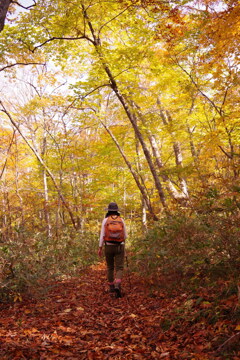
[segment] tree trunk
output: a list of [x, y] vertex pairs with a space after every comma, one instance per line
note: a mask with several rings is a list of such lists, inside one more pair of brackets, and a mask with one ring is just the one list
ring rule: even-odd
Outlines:
[[19, 127], [10, 114], [5, 108], [2, 102], [0, 100], [0, 105], [2, 105], [2, 107], [1, 111], [5, 113], [14, 127], [19, 133], [28, 146], [34, 154], [49, 176], [50, 177], [59, 196], [70, 217], [72, 223], [75, 229], [77, 229], [75, 222], [75, 220], [73, 214], [64, 197], [56, 181], [54, 176], [43, 160], [42, 158], [32, 145], [30, 143], [21, 131]]
[[[16, 151], [15, 160], [15, 180], [16, 190], [16, 194], [19, 200], [20, 205], [21, 217], [21, 226], [25, 225], [24, 224], [24, 211], [23, 200], [21, 195], [19, 191], [19, 178], [18, 161], [18, 156], [19, 152], [18, 148], [17, 137], [15, 137], [15, 147]], [[14, 134], [15, 132], [17, 130], [14, 130]]]
[[[170, 179], [162, 170], [164, 169], [164, 165], [162, 161], [160, 152], [157, 143], [155, 135], [153, 135], [147, 126], [146, 122], [143, 115], [142, 115], [138, 106], [134, 103], [134, 106], [137, 108], [138, 116], [141, 120], [142, 124], [144, 125], [147, 130], [148, 137], [156, 163], [158, 168], [161, 172], [160, 173], [163, 180], [169, 193], [173, 199], [177, 200], [182, 199], [182, 195], [176, 188]], [[165, 117], [163, 117], [165, 123]], [[163, 113], [162, 116], [164, 116]]]
[[3, 30], [5, 21], [9, 6], [12, 1], [13, 0], [0, 0], [0, 33]]
[[145, 202], [143, 198], [141, 198], [142, 202], [142, 227], [143, 233], [146, 233], [147, 231], [147, 221], [146, 210], [146, 206]]
[[149, 198], [144, 187], [142, 185], [138, 175], [134, 169], [133, 168], [131, 164], [128, 160], [124, 152], [114, 135], [108, 127], [101, 121], [101, 123], [104, 127], [108, 133], [111, 137], [119, 151], [122, 156], [132, 175], [135, 181], [137, 186], [140, 191], [145, 203], [148, 210], [154, 221], [158, 220], [157, 216], [155, 215]]
[[[48, 237], [51, 237], [51, 227], [49, 209], [49, 196], [48, 191], [47, 172], [46, 170], [43, 166], [42, 177], [43, 175], [44, 193], [44, 215], [47, 228]], [[45, 125], [46, 127], [45, 120], [44, 119], [44, 129], [43, 140], [42, 145], [41, 156], [44, 162], [46, 152], [47, 144], [46, 132]], [[45, 119], [45, 114], [43, 114], [44, 118]]]
[[91, 22], [88, 17], [87, 12], [82, 4], [83, 16], [87, 23], [92, 35], [93, 39], [91, 42], [94, 46], [99, 59], [101, 62], [102, 66], [108, 77], [110, 85], [116, 96], [122, 105], [127, 116], [129, 120], [142, 147], [144, 154], [153, 177], [156, 188], [159, 195], [160, 200], [165, 211], [167, 211], [167, 206], [164, 192], [159, 178], [153, 162], [151, 158], [151, 155], [149, 151], [142, 135], [139, 129], [134, 113], [130, 108], [127, 100], [124, 96], [120, 91], [118, 87], [117, 83], [108, 65], [102, 52], [100, 38], [96, 36]]
[[[173, 132], [170, 131], [173, 141], [173, 146], [175, 157], [175, 162], [178, 169], [182, 168], [183, 167], [182, 163], [183, 159], [180, 142], [176, 140], [174, 135]], [[181, 198], [186, 200], [189, 199], [189, 196], [187, 183], [184, 177], [181, 176], [183, 175], [178, 174], [178, 176], [180, 183], [181, 193]], [[167, 116], [168, 120], [169, 123], [172, 124], [172, 118], [169, 112], [170, 111], [166, 111]]]
[[[175, 200], [180, 201], [189, 199], [189, 196], [187, 184], [185, 179], [179, 174], [178, 173], [178, 177], [180, 182], [180, 187], [181, 191], [178, 191], [172, 183], [172, 182], [168, 177], [166, 178], [170, 192], [171, 192]], [[182, 166], [182, 154], [180, 144], [177, 140], [176, 142], [173, 132], [169, 130], [173, 143], [173, 148], [175, 156], [175, 160], [177, 168], [181, 168]], [[170, 114], [168, 111], [164, 112], [161, 106], [161, 103], [159, 99], [157, 101], [158, 107], [159, 105], [160, 116], [164, 125], [167, 126], [172, 123], [172, 119]]]

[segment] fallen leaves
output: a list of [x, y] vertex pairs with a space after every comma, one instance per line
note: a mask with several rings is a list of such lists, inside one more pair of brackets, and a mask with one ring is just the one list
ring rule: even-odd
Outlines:
[[[46, 298], [26, 303], [22, 302], [1, 310], [0, 315], [0, 356], [1, 360], [39, 359], [44, 360], [56, 359], [85, 360], [107, 359], [116, 360], [140, 359], [187, 360], [210, 360], [215, 348], [220, 348], [221, 344], [218, 339], [224, 334], [223, 344], [226, 348], [230, 343], [235, 345], [238, 335], [232, 335], [240, 330], [239, 322], [232, 324], [222, 320], [209, 325], [207, 319], [213, 308], [213, 301], [204, 294], [200, 295], [194, 299], [184, 294], [175, 297], [167, 296], [162, 290], [157, 297], [157, 290], [154, 297], [148, 295], [148, 289], [136, 276], [132, 276], [132, 290], [124, 283], [125, 296], [119, 300], [113, 299], [104, 288], [105, 280], [105, 268], [91, 267], [81, 279], [77, 278], [60, 282], [56, 285]], [[234, 297], [222, 305], [226, 311], [228, 304], [234, 305]]]

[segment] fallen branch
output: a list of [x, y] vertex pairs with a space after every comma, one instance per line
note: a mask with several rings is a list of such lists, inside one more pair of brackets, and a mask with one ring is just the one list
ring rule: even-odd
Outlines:
[[237, 332], [237, 333], [233, 335], [228, 339], [220, 346], [218, 348], [216, 351], [216, 353], [223, 352], [221, 351], [227, 348], [231, 345], [236, 342], [240, 339], [240, 332]]

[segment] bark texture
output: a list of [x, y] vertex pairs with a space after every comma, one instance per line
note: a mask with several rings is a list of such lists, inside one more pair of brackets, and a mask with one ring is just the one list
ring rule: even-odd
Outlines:
[[2, 31], [4, 27], [6, 17], [8, 10], [9, 7], [11, 2], [13, 1], [9, 0], [0, 0], [0, 31]]

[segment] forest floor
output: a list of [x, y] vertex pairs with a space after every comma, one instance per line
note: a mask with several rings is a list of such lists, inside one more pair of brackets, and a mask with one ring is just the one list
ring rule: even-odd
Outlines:
[[184, 359], [198, 360], [219, 359], [240, 359], [240, 328], [239, 319], [236, 315], [238, 304], [237, 294], [230, 294], [219, 300], [217, 306], [214, 300], [214, 293], [206, 289], [201, 289], [200, 294], [190, 294], [150, 287], [148, 283], [135, 274], [126, 274], [124, 285], [124, 298], [116, 299], [108, 293], [105, 278], [106, 270], [104, 264], [98, 264], [85, 270], [77, 277], [47, 284], [47, 292], [34, 298], [20, 299], [13, 304], [0, 304], [0, 360], [6, 360], [65, 359], [69, 360], [94, 359], [161, 359], [165, 360]]

